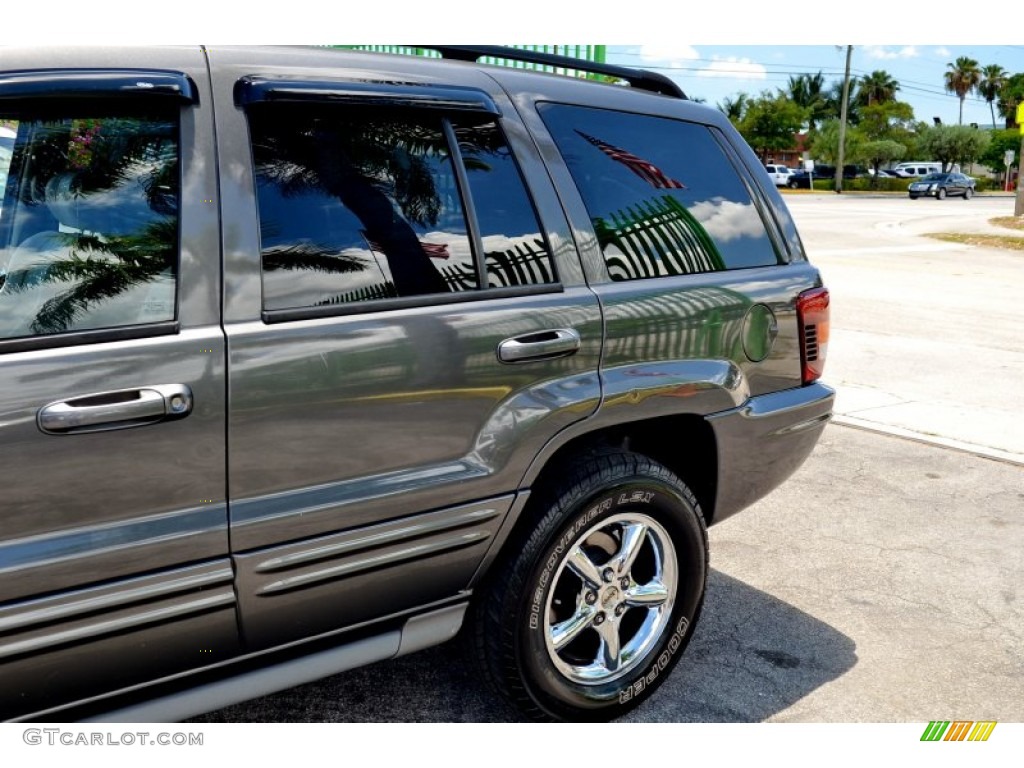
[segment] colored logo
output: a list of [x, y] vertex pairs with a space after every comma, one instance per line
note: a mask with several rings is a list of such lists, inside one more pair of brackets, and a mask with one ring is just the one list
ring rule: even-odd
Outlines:
[[987, 741], [998, 721], [930, 721], [920, 739], [922, 741]]

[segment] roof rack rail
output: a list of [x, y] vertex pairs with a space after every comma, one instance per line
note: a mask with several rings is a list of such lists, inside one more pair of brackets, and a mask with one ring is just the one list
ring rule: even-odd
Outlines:
[[421, 45], [412, 47], [432, 50], [439, 53], [443, 58], [471, 62], [476, 62], [485, 57], [492, 57], [577, 70], [614, 77], [626, 81], [632, 87], [682, 99], [687, 99], [683, 90], [673, 81], [660, 73], [581, 59], [538, 51], [534, 51], [504, 46], [488, 45], [471, 46], [457, 45]]

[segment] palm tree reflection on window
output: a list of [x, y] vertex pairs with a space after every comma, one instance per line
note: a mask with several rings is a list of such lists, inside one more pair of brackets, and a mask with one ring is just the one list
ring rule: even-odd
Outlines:
[[[440, 219], [457, 222], [456, 235], [466, 237], [458, 198], [445, 200], [438, 185], [439, 176], [453, 177], [449, 152], [440, 125], [384, 118], [352, 119], [254, 113], [252, 119], [258, 190], [260, 195], [263, 271], [294, 270], [340, 274], [385, 271], [372, 255], [374, 251], [386, 257], [387, 279], [399, 297], [448, 291], [448, 286], [431, 261], [431, 250], [421, 243], [420, 231], [437, 228]], [[286, 204], [289, 198], [305, 197], [312, 207], [300, 221], [277, 214], [297, 210]]]
[[2, 234], [8, 244], [0, 258], [5, 268], [0, 291], [0, 337], [12, 337], [169, 320], [174, 318], [174, 283], [177, 260], [178, 160], [177, 121], [146, 117], [118, 117], [114, 118], [19, 120], [19, 137], [11, 163]]

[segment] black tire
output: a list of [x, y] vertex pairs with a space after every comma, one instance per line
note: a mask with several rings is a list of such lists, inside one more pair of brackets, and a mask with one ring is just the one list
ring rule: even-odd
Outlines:
[[909, 197], [911, 200], [915, 200], [918, 199], [918, 195], [910, 194]]
[[477, 593], [470, 628], [473, 653], [484, 676], [501, 695], [530, 718], [538, 720], [603, 721], [619, 717], [641, 703], [659, 686], [680, 658], [694, 630], [703, 602], [708, 566], [707, 532], [698, 502], [681, 480], [666, 468], [640, 455], [622, 452], [582, 458], [558, 486], [532, 500], [532, 519], [504, 547], [505, 556], [490, 569], [492, 576]]
[[973, 195], [973, 191], [969, 186], [965, 191], [963, 196], [965, 200], [970, 200]]
[[936, 193], [936, 197], [939, 201], [945, 199], [946, 195], [946, 188], [939, 188]]

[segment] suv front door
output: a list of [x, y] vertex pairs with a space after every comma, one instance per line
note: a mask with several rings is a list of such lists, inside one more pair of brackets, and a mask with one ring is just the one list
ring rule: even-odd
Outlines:
[[227, 540], [224, 451], [224, 345], [219, 323], [219, 269], [213, 194], [212, 134], [205, 63], [199, 50], [162, 53], [152, 68], [120, 69], [101, 53], [77, 70], [55, 70], [42, 54], [5, 54], [0, 80], [0, 121], [16, 131], [0, 221], [0, 463], [4, 470], [0, 564], [0, 719], [20, 716], [227, 658], [237, 651], [237, 632]]

